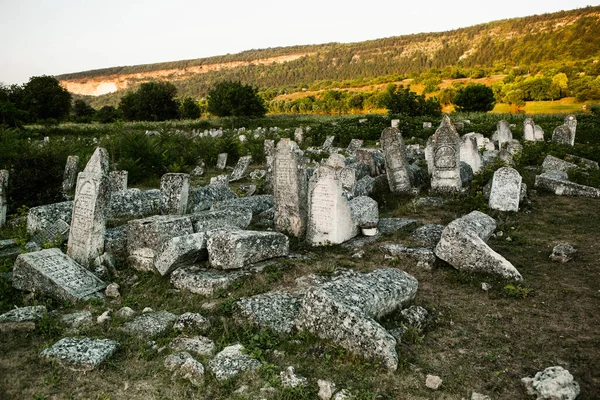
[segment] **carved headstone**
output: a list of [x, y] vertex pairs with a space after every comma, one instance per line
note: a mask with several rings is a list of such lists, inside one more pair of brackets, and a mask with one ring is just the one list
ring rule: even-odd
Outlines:
[[109, 182], [110, 192], [113, 193], [117, 192], [126, 191], [128, 186], [127, 184], [128, 180], [128, 171], [122, 170], [112, 171], [109, 174]]
[[364, 168], [368, 173], [371, 177], [375, 177], [379, 175], [381, 171], [379, 169], [376, 162], [375, 157], [375, 151], [372, 149], [359, 149], [356, 153], [356, 161], [359, 168]]
[[521, 191], [522, 178], [517, 170], [509, 167], [502, 167], [495, 171], [492, 182], [489, 203], [490, 208], [502, 211], [518, 211]]
[[564, 123], [564, 124], [568, 126], [571, 132], [571, 141], [570, 145], [572, 146], [574, 145], [576, 132], [577, 122], [576, 116], [572, 114], [570, 114], [565, 118]]
[[7, 192], [9, 172], [6, 170], [0, 170], [0, 229], [4, 226], [6, 222], [7, 208]]
[[273, 190], [275, 203], [274, 212], [275, 229], [279, 231], [295, 237], [300, 237], [304, 235], [306, 230], [307, 216], [307, 193], [308, 187], [306, 167], [304, 161], [303, 153], [294, 141], [284, 138], [279, 141], [276, 147], [273, 174]]
[[275, 140], [264, 140], [264, 150], [266, 161], [266, 168], [265, 182], [263, 186], [263, 191], [268, 194], [273, 194], [273, 172], [275, 153]]
[[432, 161], [431, 163], [433, 170], [431, 174], [431, 189], [434, 191], [457, 191], [461, 189], [460, 165], [460, 138], [449, 117], [445, 115], [443, 118], [440, 126], [436, 131], [432, 138]]
[[352, 156], [355, 155], [356, 151], [361, 148], [364, 142], [360, 139], [352, 139], [347, 148], [346, 151], [347, 154]]
[[187, 207], [189, 192], [189, 175], [181, 173], [169, 173], [161, 176], [161, 197], [159, 209], [160, 213], [164, 215], [181, 215], [185, 214]]
[[237, 181], [243, 179], [246, 175], [249, 166], [252, 160], [252, 156], [244, 156], [239, 159], [229, 179], [230, 182]]
[[101, 298], [106, 284], [66, 255], [57, 248], [52, 248], [30, 253], [22, 254], [16, 260], [13, 272], [13, 286], [18, 289], [40, 293], [44, 293], [58, 300], [83, 300], [91, 298]]
[[569, 126], [565, 125], [561, 125], [556, 128], [555, 129], [552, 136], [552, 141], [556, 143], [573, 146], [574, 140], [573, 134]]
[[217, 164], [216, 165], [216, 169], [223, 170], [225, 169], [227, 161], [228, 155], [227, 153], [220, 153], [218, 156]]
[[77, 262], [85, 266], [92, 260], [104, 253], [104, 242], [106, 214], [110, 197], [108, 176], [109, 164], [108, 152], [102, 148], [97, 148], [84, 169], [78, 176], [73, 206], [67, 250], [67, 254]]
[[502, 120], [497, 123], [497, 130], [493, 135], [491, 139], [498, 142], [498, 148], [501, 149], [503, 144], [504, 143], [509, 141], [513, 139], [512, 132], [509, 124], [506, 120]]
[[343, 155], [335, 153], [336, 154], [331, 154], [325, 162], [325, 166], [326, 165], [333, 167], [334, 169], [338, 169], [345, 168], [346, 164], [345, 162], [345, 158]]
[[529, 141], [535, 141], [537, 140], [535, 136], [535, 125], [533, 119], [529, 118], [526, 118], [523, 123], [523, 132], [524, 140]]
[[535, 125], [534, 128], [534, 136], [537, 142], [538, 141], [544, 141], [544, 132], [542, 128], [538, 125]]
[[340, 244], [350, 239], [358, 234], [358, 229], [352, 218], [349, 202], [343, 194], [342, 182], [334, 169], [328, 166], [322, 166], [317, 169], [311, 179], [309, 186], [309, 219], [307, 231], [307, 242], [313, 245]]
[[77, 175], [79, 171], [79, 156], [68, 156], [65, 166], [63, 177], [62, 190], [64, 194], [71, 192], [74, 188], [76, 181]]
[[480, 154], [476, 138], [472, 136], [466, 136], [461, 137], [460, 154], [460, 160], [470, 165], [474, 174], [478, 173], [481, 168], [483, 163], [481, 154]]
[[408, 162], [406, 156], [406, 150], [402, 138], [401, 133], [398, 128], [385, 128], [382, 133], [380, 141], [384, 156], [389, 187], [392, 193], [412, 193], [411, 175]]

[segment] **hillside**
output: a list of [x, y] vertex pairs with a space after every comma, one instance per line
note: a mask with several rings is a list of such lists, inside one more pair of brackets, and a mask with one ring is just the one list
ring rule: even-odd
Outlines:
[[[432, 69], [461, 68], [463, 72], [481, 69], [502, 73], [518, 66], [523, 68], [539, 65], [564, 65], [568, 63], [578, 68], [593, 64], [600, 55], [600, 5], [575, 10], [497, 21], [440, 33], [423, 33], [345, 44], [335, 43], [253, 50], [237, 54], [190, 60], [111, 68], [61, 75], [57, 77], [68, 90], [75, 94], [95, 96], [126, 89], [148, 80], [163, 79], [172, 81], [178, 88], [180, 96], [202, 97], [214, 83], [225, 79], [236, 80], [258, 86], [262, 91], [291, 92], [309, 88], [362, 86], [396, 81]], [[118, 97], [118, 92], [105, 99], [110, 103], [110, 99]]]

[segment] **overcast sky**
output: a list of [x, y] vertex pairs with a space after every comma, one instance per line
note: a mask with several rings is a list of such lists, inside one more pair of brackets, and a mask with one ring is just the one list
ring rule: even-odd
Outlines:
[[353, 42], [406, 34], [449, 30], [502, 19], [598, 5], [598, 0], [507, 0], [498, 2], [431, 0], [404, 1], [396, 0], [339, 1], [315, 0], [286, 1], [256, 0], [195, 0], [0, 0], [0, 82], [7, 84], [26, 82], [30, 76], [53, 75], [109, 67], [191, 59], [270, 47], [333, 42]]

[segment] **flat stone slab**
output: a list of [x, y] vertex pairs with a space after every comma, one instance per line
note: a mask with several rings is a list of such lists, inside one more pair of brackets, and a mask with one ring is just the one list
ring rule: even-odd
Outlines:
[[232, 284], [248, 275], [247, 271], [229, 271], [209, 270], [196, 266], [177, 268], [171, 275], [171, 283], [178, 289], [184, 290], [198, 295], [211, 296], [218, 289], [226, 289]]
[[167, 331], [177, 318], [177, 315], [171, 313], [166, 311], [159, 311], [157, 312], [152, 312], [139, 315], [131, 321], [124, 323], [121, 329], [126, 332], [141, 338], [152, 339], [162, 334]]
[[294, 327], [294, 321], [299, 313], [300, 309], [300, 300], [287, 292], [269, 292], [247, 298], [242, 298], [236, 304], [236, 316], [244, 320], [248, 320], [260, 326], [269, 328], [274, 331], [283, 334], [290, 333]]
[[17, 258], [13, 271], [13, 285], [16, 289], [42, 293], [61, 301], [70, 300], [74, 301], [103, 297], [102, 290], [107, 286], [104, 282], [63, 253], [57, 248], [52, 248], [30, 253], [22, 254]]
[[200, 212], [190, 215], [192, 222], [194, 232], [203, 232], [222, 228], [226, 226], [235, 227], [241, 229], [246, 229], [252, 220], [253, 213], [251, 208], [236, 206]]
[[115, 352], [119, 344], [115, 341], [107, 339], [93, 339], [85, 338], [81, 339], [68, 337], [62, 339], [50, 347], [42, 351], [41, 357], [57, 361], [64, 366], [76, 371], [91, 371], [97, 367]]
[[522, 280], [522, 276], [512, 264], [485, 244], [497, 226], [495, 220], [487, 215], [478, 211], [473, 212], [455, 220], [446, 226], [439, 242], [434, 250], [436, 256], [448, 263], [458, 270], [496, 274], [508, 279]]
[[286, 235], [276, 232], [225, 230], [212, 232], [207, 242], [207, 246], [210, 262], [212, 266], [223, 269], [238, 269], [253, 263], [276, 257], [286, 256], [289, 252], [289, 242]]
[[386, 254], [393, 257], [401, 257], [411, 259], [424, 264], [430, 266], [434, 263], [436, 258], [432, 248], [422, 247], [418, 247], [414, 248], [405, 246], [401, 244], [384, 244], [380, 246], [380, 250]]
[[27, 307], [16, 308], [1, 315], [0, 316], [0, 332], [16, 330], [35, 330], [35, 322], [43, 316], [47, 311], [46, 306], [29, 306]]
[[190, 192], [188, 198], [188, 212], [197, 212], [205, 210], [209, 210], [214, 203], [237, 198], [238, 196], [226, 185], [210, 185], [202, 187], [190, 189]]
[[216, 376], [217, 380], [222, 381], [243, 373], [253, 370], [261, 366], [260, 361], [252, 358], [242, 352], [244, 348], [241, 344], [237, 344], [225, 348], [220, 352], [208, 363], [208, 367]]
[[190, 265], [202, 258], [206, 258], [206, 232], [197, 233], [171, 238], [162, 245], [154, 261], [154, 268], [163, 276], [172, 272], [177, 266]]
[[31, 208], [28, 213], [27, 220], [27, 229], [28, 233], [33, 234], [42, 231], [48, 226], [54, 223], [56, 220], [61, 219], [65, 221], [71, 221], [72, 215], [73, 201], [64, 201], [66, 202], [55, 203]]
[[415, 219], [399, 218], [380, 218], [377, 226], [380, 233], [391, 233], [399, 231], [408, 228], [416, 226], [417, 222]]
[[600, 197], [600, 189], [593, 187], [582, 185], [569, 181], [566, 173], [552, 171], [541, 174], [535, 177], [535, 183], [533, 187], [549, 191], [557, 195], [561, 195], [583, 197], [588, 197], [595, 198]]
[[256, 196], [244, 197], [217, 202], [213, 203], [211, 209], [215, 210], [223, 208], [236, 207], [247, 208], [251, 209], [253, 215], [257, 215], [275, 206], [273, 195], [258, 195]]
[[296, 327], [300, 330], [305, 329], [322, 338], [332, 340], [347, 349], [364, 357], [381, 361], [386, 368], [393, 370], [397, 369], [398, 357], [395, 349], [396, 341], [374, 318], [380, 318], [404, 306], [414, 298], [418, 285], [417, 279], [399, 269], [383, 268], [370, 273], [334, 280], [308, 289], [302, 302], [300, 313], [296, 321]]

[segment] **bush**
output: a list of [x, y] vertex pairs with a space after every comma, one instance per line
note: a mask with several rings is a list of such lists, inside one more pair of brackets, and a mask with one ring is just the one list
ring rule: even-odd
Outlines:
[[458, 91], [454, 99], [454, 103], [456, 107], [457, 111], [464, 111], [469, 112], [476, 111], [485, 112], [490, 111], [494, 108], [495, 100], [493, 90], [485, 85], [481, 84], [470, 84]]
[[245, 116], [260, 117], [265, 115], [267, 110], [262, 99], [258, 94], [258, 90], [248, 85], [243, 85], [239, 82], [224, 81], [215, 85], [213, 89], [208, 92], [208, 112], [219, 117], [231, 117]]

